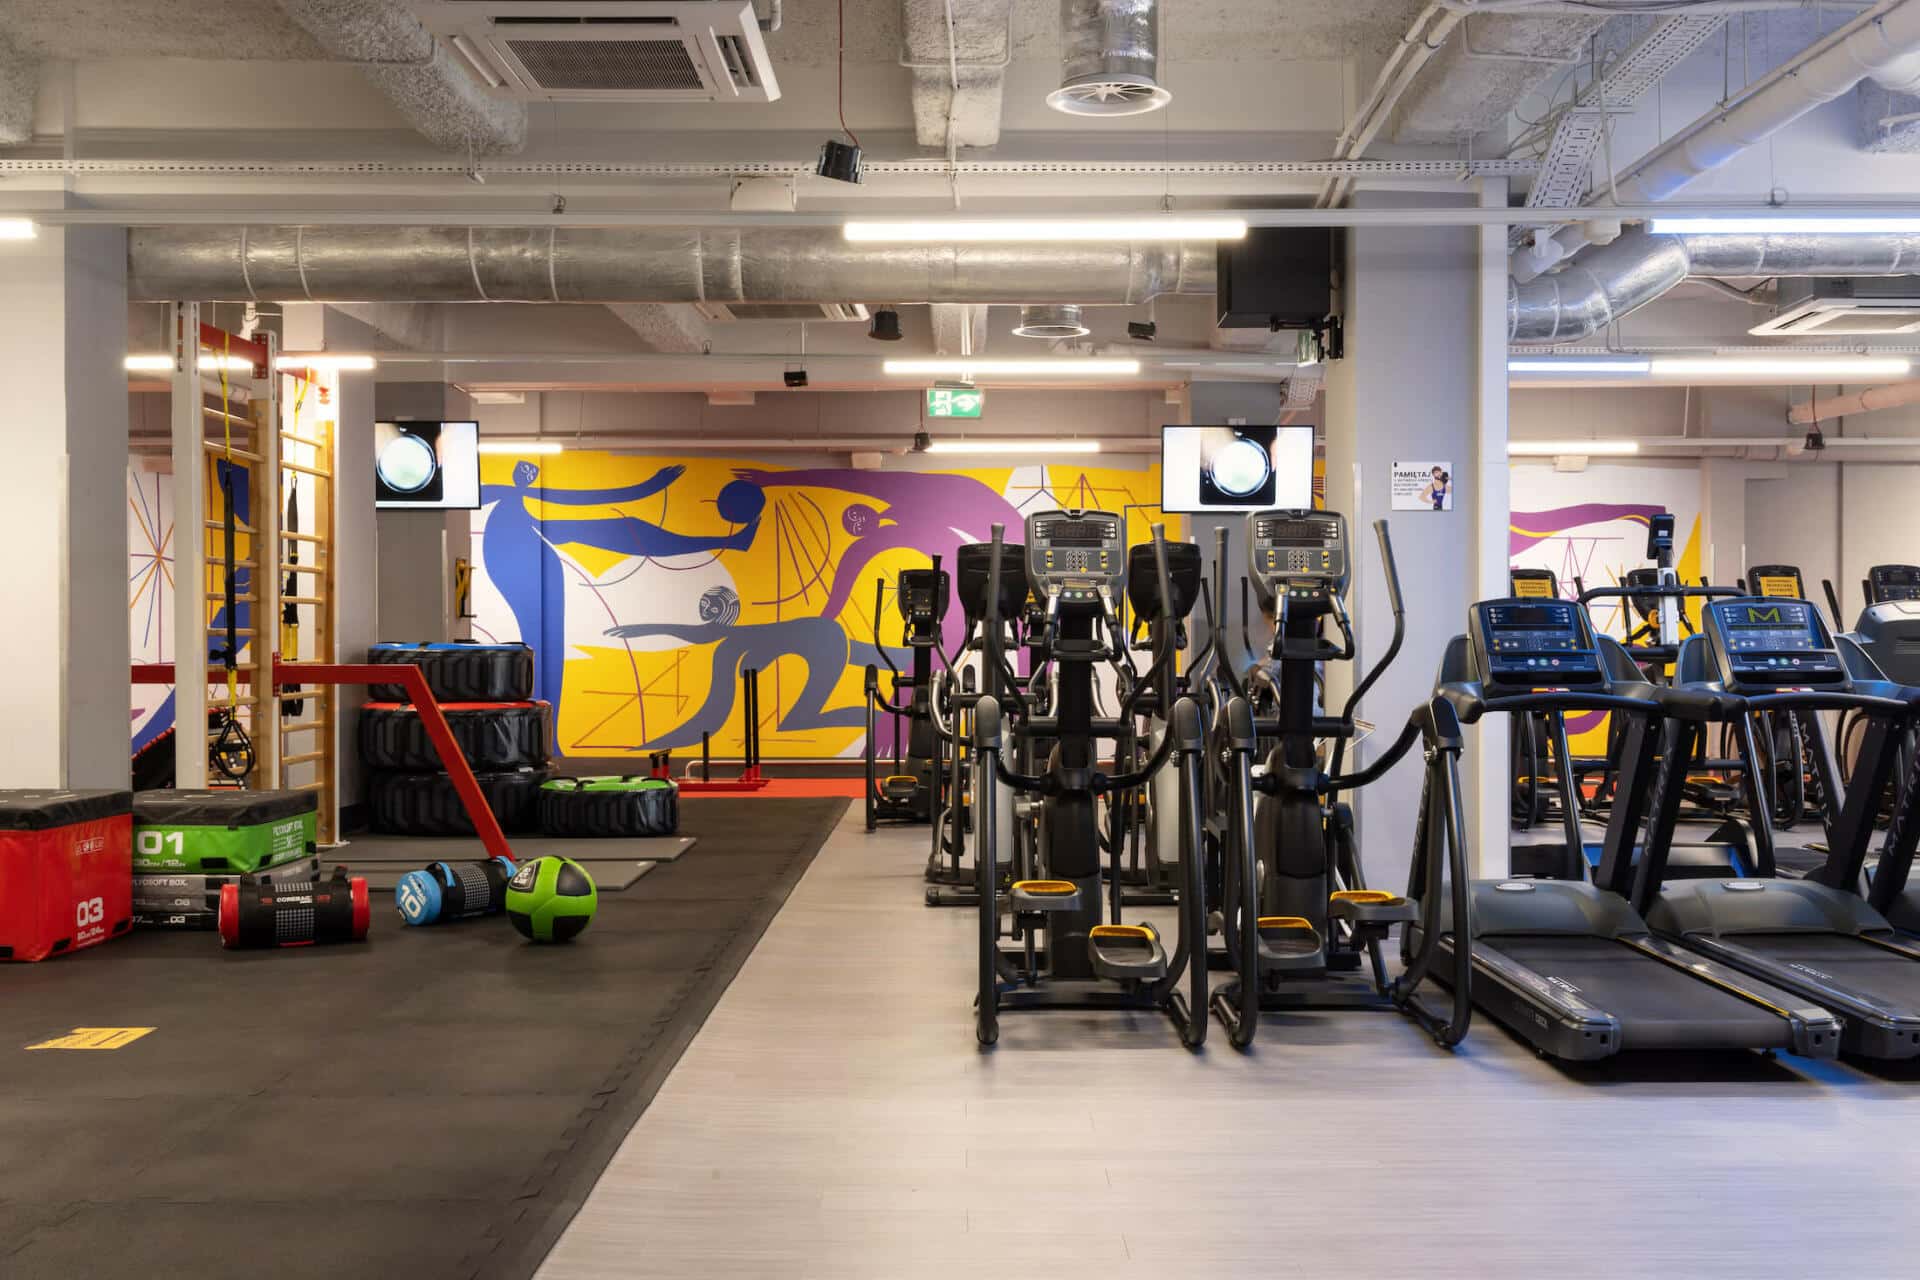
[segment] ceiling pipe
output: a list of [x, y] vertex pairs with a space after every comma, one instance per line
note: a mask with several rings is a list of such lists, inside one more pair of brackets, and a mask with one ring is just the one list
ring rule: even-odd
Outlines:
[[1850, 395], [1834, 397], [1818, 397], [1806, 403], [1793, 405], [1787, 417], [1791, 423], [1805, 425], [1920, 403], [1920, 379], [1870, 388]]
[[1073, 304], [1134, 305], [1164, 294], [1211, 294], [1215, 289], [1215, 246], [1209, 241], [933, 245], [852, 243], [836, 228], [492, 228], [429, 226], [229, 226], [135, 227], [129, 233], [128, 297], [137, 300], [619, 303], [652, 302], [819, 302], [882, 297], [898, 303]]
[[1159, 109], [1171, 101], [1171, 94], [1159, 81], [1160, 10], [1158, 0], [1060, 0], [1062, 63], [1062, 85], [1047, 95], [1047, 105], [1068, 115], [1117, 116], [1141, 114]]
[[[1869, 78], [1897, 92], [1920, 92], [1920, 0], [1894, 0], [1854, 20], [1777, 68], [1731, 105], [1717, 107], [1635, 162], [1618, 171], [1611, 190], [1594, 193], [1595, 204], [1610, 199], [1623, 206], [1656, 204], [1823, 104], [1834, 100]], [[1582, 252], [1583, 238], [1564, 232], [1537, 238], [1510, 281], [1510, 335], [1521, 342], [1576, 341], [1663, 295], [1686, 277], [1673, 275], [1674, 264], [1685, 260], [1693, 243], [1676, 248], [1669, 237], [1635, 236]], [[1900, 274], [1896, 271], [1849, 271], [1836, 261], [1848, 252], [1843, 237], [1795, 237], [1805, 257], [1822, 259], [1820, 270], [1715, 271], [1699, 260], [1692, 264], [1697, 275], [1797, 275]], [[1540, 275], [1564, 258], [1569, 264], [1553, 275]]]
[[1609, 245], [1578, 255], [1559, 271], [1524, 283], [1509, 279], [1509, 341], [1526, 344], [1558, 344], [1582, 340], [1667, 293], [1690, 276], [1716, 278], [1851, 276], [1895, 276], [1920, 272], [1920, 234], [1861, 236], [1809, 234], [1751, 235], [1655, 235], [1636, 228]]
[[[872, 451], [904, 456], [912, 452], [911, 433], [904, 439], [897, 433], [885, 436], [820, 438], [759, 436], [665, 435], [596, 433], [576, 435], [548, 432], [533, 436], [481, 433], [481, 443], [528, 443], [557, 444], [568, 450], [651, 453], [664, 450], [753, 454], [769, 452], [843, 453]], [[1072, 436], [1075, 442], [1094, 441], [1102, 454], [1159, 454], [1162, 441], [1157, 433], [1151, 436]], [[159, 452], [171, 449], [169, 434], [137, 433], [129, 437], [133, 452]], [[960, 434], [935, 429], [936, 438], [961, 438]], [[992, 439], [1023, 442], [1029, 437], [997, 436]]]
[[1731, 106], [1716, 108], [1617, 175], [1611, 195], [1622, 204], [1663, 201], [1703, 174], [1723, 166], [1739, 154], [1822, 105], [1835, 100], [1869, 78], [1895, 92], [1920, 93], [1920, 0], [1899, 0], [1863, 15], [1768, 75]]

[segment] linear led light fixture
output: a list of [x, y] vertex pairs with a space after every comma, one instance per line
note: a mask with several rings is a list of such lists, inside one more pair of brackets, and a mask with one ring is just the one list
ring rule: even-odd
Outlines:
[[1507, 447], [1508, 456], [1547, 456], [1570, 455], [1593, 456], [1617, 456], [1638, 454], [1640, 447], [1638, 441], [1627, 439], [1590, 439], [1586, 440], [1509, 440]]
[[[156, 353], [143, 353], [126, 355], [123, 366], [127, 372], [153, 372], [172, 373], [175, 369], [174, 357]], [[231, 355], [223, 356], [203, 353], [200, 358], [200, 367], [204, 370], [218, 371], [223, 365], [228, 372], [251, 372], [253, 365], [247, 357]]]
[[1241, 219], [1158, 217], [1116, 218], [852, 220], [843, 225], [844, 238], [850, 242], [885, 243], [1096, 242], [1172, 239], [1240, 240], [1246, 235], [1247, 223]]
[[495, 440], [482, 439], [477, 446], [478, 453], [485, 455], [511, 455], [520, 456], [557, 454], [563, 451], [563, 444], [557, 441], [539, 440]]
[[24, 241], [37, 239], [37, 227], [33, 220], [25, 218], [0, 218], [0, 241]]
[[1862, 235], [1920, 233], [1920, 215], [1862, 215], [1853, 216], [1787, 215], [1770, 216], [1696, 215], [1650, 218], [1649, 229], [1654, 234], [1725, 234], [1734, 235], [1807, 234]]
[[1100, 442], [1096, 440], [1075, 439], [1067, 440], [1006, 440], [955, 439], [934, 441], [923, 452], [935, 454], [1092, 454], [1101, 452]]
[[1596, 373], [1645, 374], [1651, 371], [1652, 361], [1646, 358], [1566, 357], [1513, 357], [1508, 360], [1508, 373], [1527, 374], [1591, 374]]
[[1903, 377], [1911, 371], [1912, 361], [1904, 357], [1808, 356], [1769, 357], [1662, 357], [1651, 360], [1651, 374], [1655, 377], [1801, 377], [1824, 380], [1864, 378]]
[[377, 362], [374, 356], [364, 354], [286, 353], [276, 357], [276, 368], [283, 371], [309, 370], [343, 372], [368, 372], [377, 368]]
[[944, 377], [1005, 376], [1062, 377], [1085, 376], [1131, 376], [1140, 373], [1140, 361], [1132, 359], [1061, 358], [1001, 359], [961, 357], [934, 359], [891, 359], [883, 362], [883, 373], [893, 376]]

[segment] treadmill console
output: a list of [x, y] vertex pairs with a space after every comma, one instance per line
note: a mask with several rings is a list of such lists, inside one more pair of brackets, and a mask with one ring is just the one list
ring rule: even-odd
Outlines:
[[1552, 570], [1543, 568], [1511, 568], [1510, 573], [1510, 597], [1529, 599], [1556, 599], [1561, 597], [1557, 577]]
[[1028, 580], [1035, 595], [1045, 599], [1057, 599], [1062, 607], [1111, 608], [1124, 591], [1126, 567], [1123, 521], [1117, 515], [1096, 511], [1056, 510], [1029, 514], [1026, 524]]
[[1532, 688], [1545, 684], [1603, 684], [1605, 679], [1591, 625], [1582, 606], [1572, 601], [1514, 598], [1479, 602], [1472, 607], [1470, 634], [1482, 683], [1491, 689], [1517, 685]]
[[1803, 579], [1799, 569], [1792, 565], [1763, 565], [1751, 567], [1745, 581], [1750, 595], [1772, 598], [1803, 599], [1806, 595]]
[[1290, 601], [1313, 601], [1344, 594], [1349, 581], [1350, 561], [1345, 518], [1337, 512], [1277, 509], [1257, 512], [1248, 517], [1250, 571], [1263, 602], [1285, 595]]
[[1807, 601], [1757, 597], [1709, 602], [1705, 609], [1706, 630], [1717, 658], [1722, 683], [1730, 689], [1743, 686], [1764, 688], [1845, 679], [1845, 670], [1835, 644], [1817, 610]]
[[1870, 605], [1888, 601], [1920, 599], [1920, 566], [1889, 564], [1872, 566], [1868, 572], [1868, 597]]

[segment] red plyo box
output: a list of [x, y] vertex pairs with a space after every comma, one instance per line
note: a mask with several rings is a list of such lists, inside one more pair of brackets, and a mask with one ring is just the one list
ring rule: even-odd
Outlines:
[[132, 846], [131, 791], [30, 789], [0, 790], [0, 960], [33, 961], [98, 944], [130, 931], [132, 915]]

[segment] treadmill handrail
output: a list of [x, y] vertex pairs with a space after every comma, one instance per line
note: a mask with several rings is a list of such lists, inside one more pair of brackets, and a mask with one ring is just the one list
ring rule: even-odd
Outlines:
[[1645, 714], [1659, 713], [1661, 706], [1657, 698], [1574, 688], [1556, 688], [1517, 694], [1500, 694], [1488, 696], [1479, 684], [1450, 682], [1441, 685], [1436, 692], [1450, 703], [1463, 723], [1473, 723], [1488, 713], [1545, 710], [1577, 711], [1586, 710], [1617, 710]]

